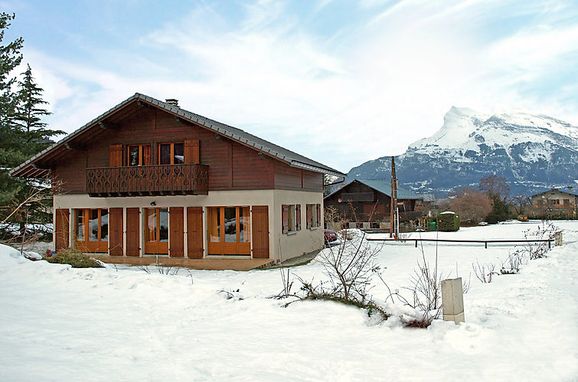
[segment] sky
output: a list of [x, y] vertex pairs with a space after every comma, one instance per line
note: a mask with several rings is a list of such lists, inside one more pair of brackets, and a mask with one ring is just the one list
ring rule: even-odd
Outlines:
[[442, 126], [444, 114], [453, 106], [467, 107], [486, 113], [521, 111], [552, 116], [578, 125], [578, 0], [471, 0], [419, 1], [366, 0], [224, 1], [144, 0], [76, 0], [66, 1], [0, 0], [0, 10], [17, 14], [4, 40], [24, 37], [24, 64], [29, 62], [53, 114], [47, 120], [51, 128], [72, 132], [136, 92], [160, 99], [177, 98], [182, 108], [242, 129], [344, 172], [370, 159], [403, 153], [412, 142], [432, 135]]

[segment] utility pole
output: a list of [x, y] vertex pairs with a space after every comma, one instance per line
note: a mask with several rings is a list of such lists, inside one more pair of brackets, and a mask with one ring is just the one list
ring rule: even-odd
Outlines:
[[397, 205], [397, 181], [395, 167], [395, 158], [393, 155], [391, 158], [391, 194], [390, 217], [390, 238], [392, 237], [397, 241], [399, 231], [398, 229], [399, 221]]

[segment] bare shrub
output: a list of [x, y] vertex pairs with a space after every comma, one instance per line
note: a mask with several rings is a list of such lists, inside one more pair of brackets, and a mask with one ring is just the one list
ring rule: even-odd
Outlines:
[[521, 266], [523, 263], [523, 253], [516, 251], [512, 252], [502, 264], [502, 266], [500, 270], [500, 274], [515, 274], [519, 273]]
[[487, 263], [481, 265], [478, 260], [476, 263], [472, 263], [472, 267], [475, 275], [478, 280], [483, 283], [491, 283], [494, 275], [499, 275], [495, 270], [495, 265]]
[[449, 204], [450, 210], [455, 211], [460, 217], [462, 222], [473, 224], [477, 224], [484, 220], [487, 215], [492, 211], [492, 202], [489, 196], [485, 193], [469, 188], [463, 188], [458, 191], [454, 198], [450, 200]]
[[380, 270], [375, 260], [376, 256], [382, 248], [379, 246], [372, 246], [365, 240], [365, 232], [351, 240], [343, 240], [338, 246], [329, 248], [321, 253], [318, 260], [324, 269], [324, 273], [329, 277], [329, 288], [328, 293], [337, 297], [347, 300], [353, 300], [362, 302], [366, 300], [370, 288], [373, 275]]

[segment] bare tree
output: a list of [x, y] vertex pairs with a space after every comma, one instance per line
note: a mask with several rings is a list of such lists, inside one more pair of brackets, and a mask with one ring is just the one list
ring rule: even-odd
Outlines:
[[458, 191], [454, 198], [449, 201], [449, 206], [451, 210], [457, 213], [460, 217], [462, 222], [466, 222], [470, 224], [477, 224], [485, 219], [485, 217], [492, 211], [492, 202], [488, 195], [480, 191], [470, 188], [463, 188]]

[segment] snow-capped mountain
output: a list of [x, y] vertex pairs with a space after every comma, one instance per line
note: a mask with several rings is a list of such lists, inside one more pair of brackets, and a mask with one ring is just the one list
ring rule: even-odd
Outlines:
[[[476, 186], [482, 177], [493, 174], [504, 176], [508, 181], [513, 194], [527, 194], [555, 187], [564, 187], [573, 186], [574, 190], [578, 190], [578, 127], [557, 119], [542, 115], [533, 115], [525, 113], [501, 114], [492, 115], [479, 113], [470, 109], [452, 107], [444, 118], [444, 125], [432, 136], [418, 141], [410, 145], [405, 153], [396, 159], [396, 167], [400, 184], [417, 191], [432, 192], [441, 195], [457, 187], [466, 186]], [[390, 157], [384, 157], [364, 163], [350, 170], [348, 177], [372, 179], [384, 178], [389, 179], [390, 167]]]

